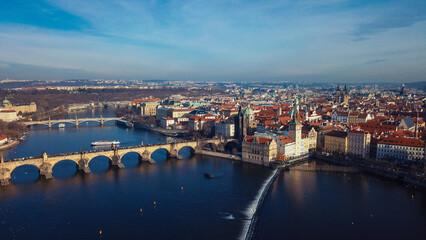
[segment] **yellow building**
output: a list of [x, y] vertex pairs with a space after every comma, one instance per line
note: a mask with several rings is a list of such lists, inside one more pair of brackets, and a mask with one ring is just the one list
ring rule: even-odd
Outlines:
[[343, 154], [347, 153], [347, 133], [345, 132], [336, 131], [332, 131], [326, 134], [325, 133], [324, 144], [324, 149], [326, 152], [333, 153], [343, 153]]
[[156, 114], [157, 106], [160, 104], [156, 102], [143, 102], [141, 105], [141, 115], [146, 116], [155, 116]]
[[32, 113], [37, 111], [37, 105], [33, 102], [31, 102], [31, 104], [13, 105], [11, 104], [9, 100], [5, 99], [3, 102], [2, 110], [13, 110], [17, 112], [19, 114], [28, 113]]
[[242, 161], [260, 165], [269, 166], [270, 162], [275, 161], [277, 154], [277, 143], [275, 139], [266, 138], [260, 137], [246, 136], [242, 144]]

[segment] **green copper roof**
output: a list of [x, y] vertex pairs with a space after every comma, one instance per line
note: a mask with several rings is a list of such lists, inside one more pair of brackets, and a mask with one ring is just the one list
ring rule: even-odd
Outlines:
[[288, 124], [290, 125], [299, 125], [302, 123], [296, 119], [295, 119]]
[[3, 105], [7, 105], [11, 102], [10, 101], [6, 99], [3, 101]]
[[254, 114], [253, 110], [249, 107], [247, 107], [243, 112], [244, 115], [253, 115]]

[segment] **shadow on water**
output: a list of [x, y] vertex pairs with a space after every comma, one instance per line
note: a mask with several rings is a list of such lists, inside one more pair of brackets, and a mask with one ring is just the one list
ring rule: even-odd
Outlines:
[[40, 177], [39, 170], [36, 166], [30, 165], [25, 165], [18, 167], [12, 171], [11, 175], [11, 179], [12, 183], [16, 184], [25, 183], [31, 183], [36, 182], [39, 178]]
[[[122, 156], [121, 160], [125, 168], [121, 169], [111, 165], [111, 160], [105, 156], [98, 156], [90, 160], [89, 164], [90, 172], [92, 173], [87, 174], [82, 171], [78, 170], [78, 166], [74, 161], [66, 159], [55, 164], [52, 168], [52, 173], [53, 179], [46, 180], [40, 173], [39, 169], [35, 166], [31, 165], [24, 165], [17, 168], [11, 173], [11, 179], [13, 184], [27, 184], [31, 183], [46, 184], [53, 181], [54, 182], [64, 180], [78, 182], [83, 182], [90, 178], [95, 178], [94, 175], [99, 174], [114, 175], [116, 180], [120, 174], [120, 171], [133, 168], [138, 169], [142, 172], [153, 171], [155, 168], [155, 164], [150, 164], [149, 162], [143, 161], [141, 156], [135, 152], [130, 152]], [[180, 151], [185, 160], [178, 159], [169, 157], [169, 153], [164, 149], [159, 149], [150, 156], [155, 160], [157, 164], [161, 164], [167, 169], [180, 168], [178, 167], [185, 163], [191, 165], [196, 164], [197, 160], [194, 156], [192, 148], [187, 148]]]
[[76, 173], [78, 169], [78, 167], [76, 163], [74, 161], [70, 160], [62, 160], [54, 165], [52, 169], [52, 174], [54, 178], [61, 179], [65, 179], [73, 177]]
[[180, 149], [178, 153], [180, 157], [181, 156], [184, 159], [188, 159], [192, 157], [193, 155], [194, 157], [195, 150], [193, 148], [189, 147], [184, 147]]
[[105, 172], [110, 169], [111, 164], [111, 160], [108, 157], [104, 156], [98, 156], [89, 161], [89, 167], [92, 173], [101, 173]]

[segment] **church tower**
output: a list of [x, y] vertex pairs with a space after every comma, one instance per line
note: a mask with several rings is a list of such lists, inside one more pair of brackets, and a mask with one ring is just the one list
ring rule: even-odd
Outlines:
[[244, 136], [243, 135], [243, 115], [242, 106], [239, 106], [238, 114], [234, 117], [235, 129], [235, 138], [239, 140], [240, 144], [242, 141]]
[[245, 110], [244, 109], [243, 116], [243, 130], [242, 128], [243, 134], [242, 132], [244, 138], [246, 136], [252, 134], [252, 130], [254, 122], [254, 113], [249, 104]]
[[281, 116], [282, 115], [282, 111], [281, 104], [279, 104], [277, 115], [277, 116]]
[[301, 153], [302, 142], [301, 133], [301, 129], [302, 125], [298, 120], [299, 111], [298, 106], [294, 106], [293, 117], [292, 115], [293, 120], [289, 123], [289, 135], [293, 140], [295, 143], [295, 156], [299, 156]]

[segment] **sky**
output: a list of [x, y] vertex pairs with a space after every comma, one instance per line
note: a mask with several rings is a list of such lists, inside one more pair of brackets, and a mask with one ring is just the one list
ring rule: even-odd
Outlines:
[[420, 0], [263, 0], [139, 0], [0, 0], [0, 79], [24, 79], [47, 80], [84, 79], [98, 78], [107, 79], [153, 79], [207, 81], [299, 81], [348, 83], [383, 82], [410, 82], [426, 80], [426, 1]]

